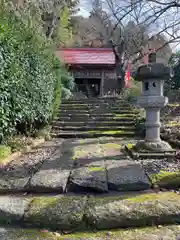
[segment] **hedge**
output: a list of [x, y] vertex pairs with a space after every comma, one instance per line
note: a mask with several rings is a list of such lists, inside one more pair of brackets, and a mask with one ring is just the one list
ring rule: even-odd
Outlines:
[[18, 133], [29, 134], [41, 126], [47, 124], [54, 115], [60, 103], [61, 87], [64, 77], [68, 78], [68, 75], [59, 61], [54, 55], [52, 49], [48, 49], [49, 44], [44, 36], [40, 36], [32, 26], [32, 28], [22, 19], [11, 12], [5, 11], [1, 11], [0, 26], [0, 142], [12, 135]]

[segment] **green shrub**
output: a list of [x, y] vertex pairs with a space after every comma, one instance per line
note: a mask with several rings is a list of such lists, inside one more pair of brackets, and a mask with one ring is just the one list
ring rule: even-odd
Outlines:
[[126, 100], [129, 101], [134, 101], [132, 100], [136, 99], [140, 96], [141, 92], [141, 83], [137, 82], [132, 78], [131, 77], [130, 86], [129, 88], [124, 88], [121, 93], [121, 97]]
[[60, 104], [61, 94], [61, 85], [65, 85], [68, 89], [73, 87], [67, 84], [73, 85], [73, 81], [67, 82], [69, 77], [65, 69], [54, 55], [54, 49], [52, 49], [52, 43], [48, 42], [45, 36], [35, 29], [27, 17], [20, 16], [9, 10], [8, 6], [4, 6], [0, 10], [1, 17], [0, 20], [0, 142], [17, 133], [28, 134], [32, 134], [35, 130], [47, 124], [55, 115]]
[[62, 98], [65, 99], [70, 99], [68, 98], [72, 97], [72, 91], [73, 91], [75, 87], [75, 83], [73, 77], [69, 75], [65, 74], [64, 75], [62, 78]]

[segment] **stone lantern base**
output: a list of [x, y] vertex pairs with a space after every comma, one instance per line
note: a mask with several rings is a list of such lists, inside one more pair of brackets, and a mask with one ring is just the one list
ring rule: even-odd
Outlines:
[[126, 150], [132, 158], [137, 159], [154, 158], [159, 159], [170, 157], [174, 157], [176, 154], [176, 150], [172, 149], [172, 148], [167, 142], [163, 141], [154, 142], [150, 142], [143, 140], [141, 141], [139, 141], [136, 145], [128, 146], [128, 144], [125, 148]]
[[152, 142], [151, 142], [143, 140], [141, 141], [139, 141], [135, 146], [135, 147], [139, 152], [143, 151], [158, 152], [164, 152], [171, 151], [173, 150], [171, 146], [169, 145], [170, 144], [164, 141]]

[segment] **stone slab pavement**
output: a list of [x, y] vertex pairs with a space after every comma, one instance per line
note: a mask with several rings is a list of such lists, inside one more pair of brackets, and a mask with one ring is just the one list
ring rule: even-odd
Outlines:
[[[106, 137], [87, 139], [68, 139], [70, 140], [61, 139], [53, 140], [45, 143], [36, 149], [13, 161], [4, 168], [0, 170], [0, 193], [18, 192], [35, 193], [64, 193], [68, 192], [105, 193], [113, 190], [121, 192], [146, 190], [152, 188], [155, 184], [161, 187], [180, 187], [180, 167], [177, 160], [165, 160], [149, 159], [136, 161], [130, 158], [124, 150], [124, 146], [129, 143], [132, 144], [136, 143], [137, 139]], [[166, 172], [166, 176], [162, 177], [162, 173]], [[170, 177], [166, 177], [169, 172]], [[172, 182], [172, 173], [173, 174], [173, 181]]]
[[120, 149], [127, 143], [123, 139], [107, 138], [98, 138], [94, 144], [92, 144], [91, 140], [89, 144], [86, 140], [80, 140], [78, 146], [74, 148], [74, 154], [75, 168], [71, 171], [70, 180], [70, 191], [76, 191], [84, 189], [88, 192], [90, 189], [95, 191], [102, 192], [106, 192], [109, 190], [125, 191], [144, 190], [150, 188], [150, 184], [148, 179], [140, 163], [135, 162], [129, 157]]
[[27, 153], [23, 155], [17, 159], [11, 162], [6, 166], [2, 168], [0, 168], [0, 193], [11, 192], [28, 191], [29, 189], [29, 182], [31, 178], [40, 168], [43, 162], [51, 157], [56, 150], [62, 144], [62, 140], [55, 140], [51, 141], [48, 141], [43, 144], [35, 149], [33, 149]]
[[59, 193], [65, 192], [68, 180], [72, 166], [73, 166], [72, 155], [71, 151], [67, 149], [72, 147], [69, 144], [67, 140], [65, 143], [64, 141], [50, 158], [45, 160], [38, 172], [36, 172], [33, 176], [30, 181], [30, 191], [43, 192], [57, 192], [55, 191], [61, 192]]

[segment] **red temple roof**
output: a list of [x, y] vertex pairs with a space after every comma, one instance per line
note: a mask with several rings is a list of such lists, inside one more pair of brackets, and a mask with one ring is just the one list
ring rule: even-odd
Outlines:
[[114, 65], [115, 63], [115, 56], [112, 49], [110, 48], [69, 48], [67, 49], [63, 49], [57, 50], [56, 54], [64, 63], [69, 64], [86, 64], [105, 65]]

